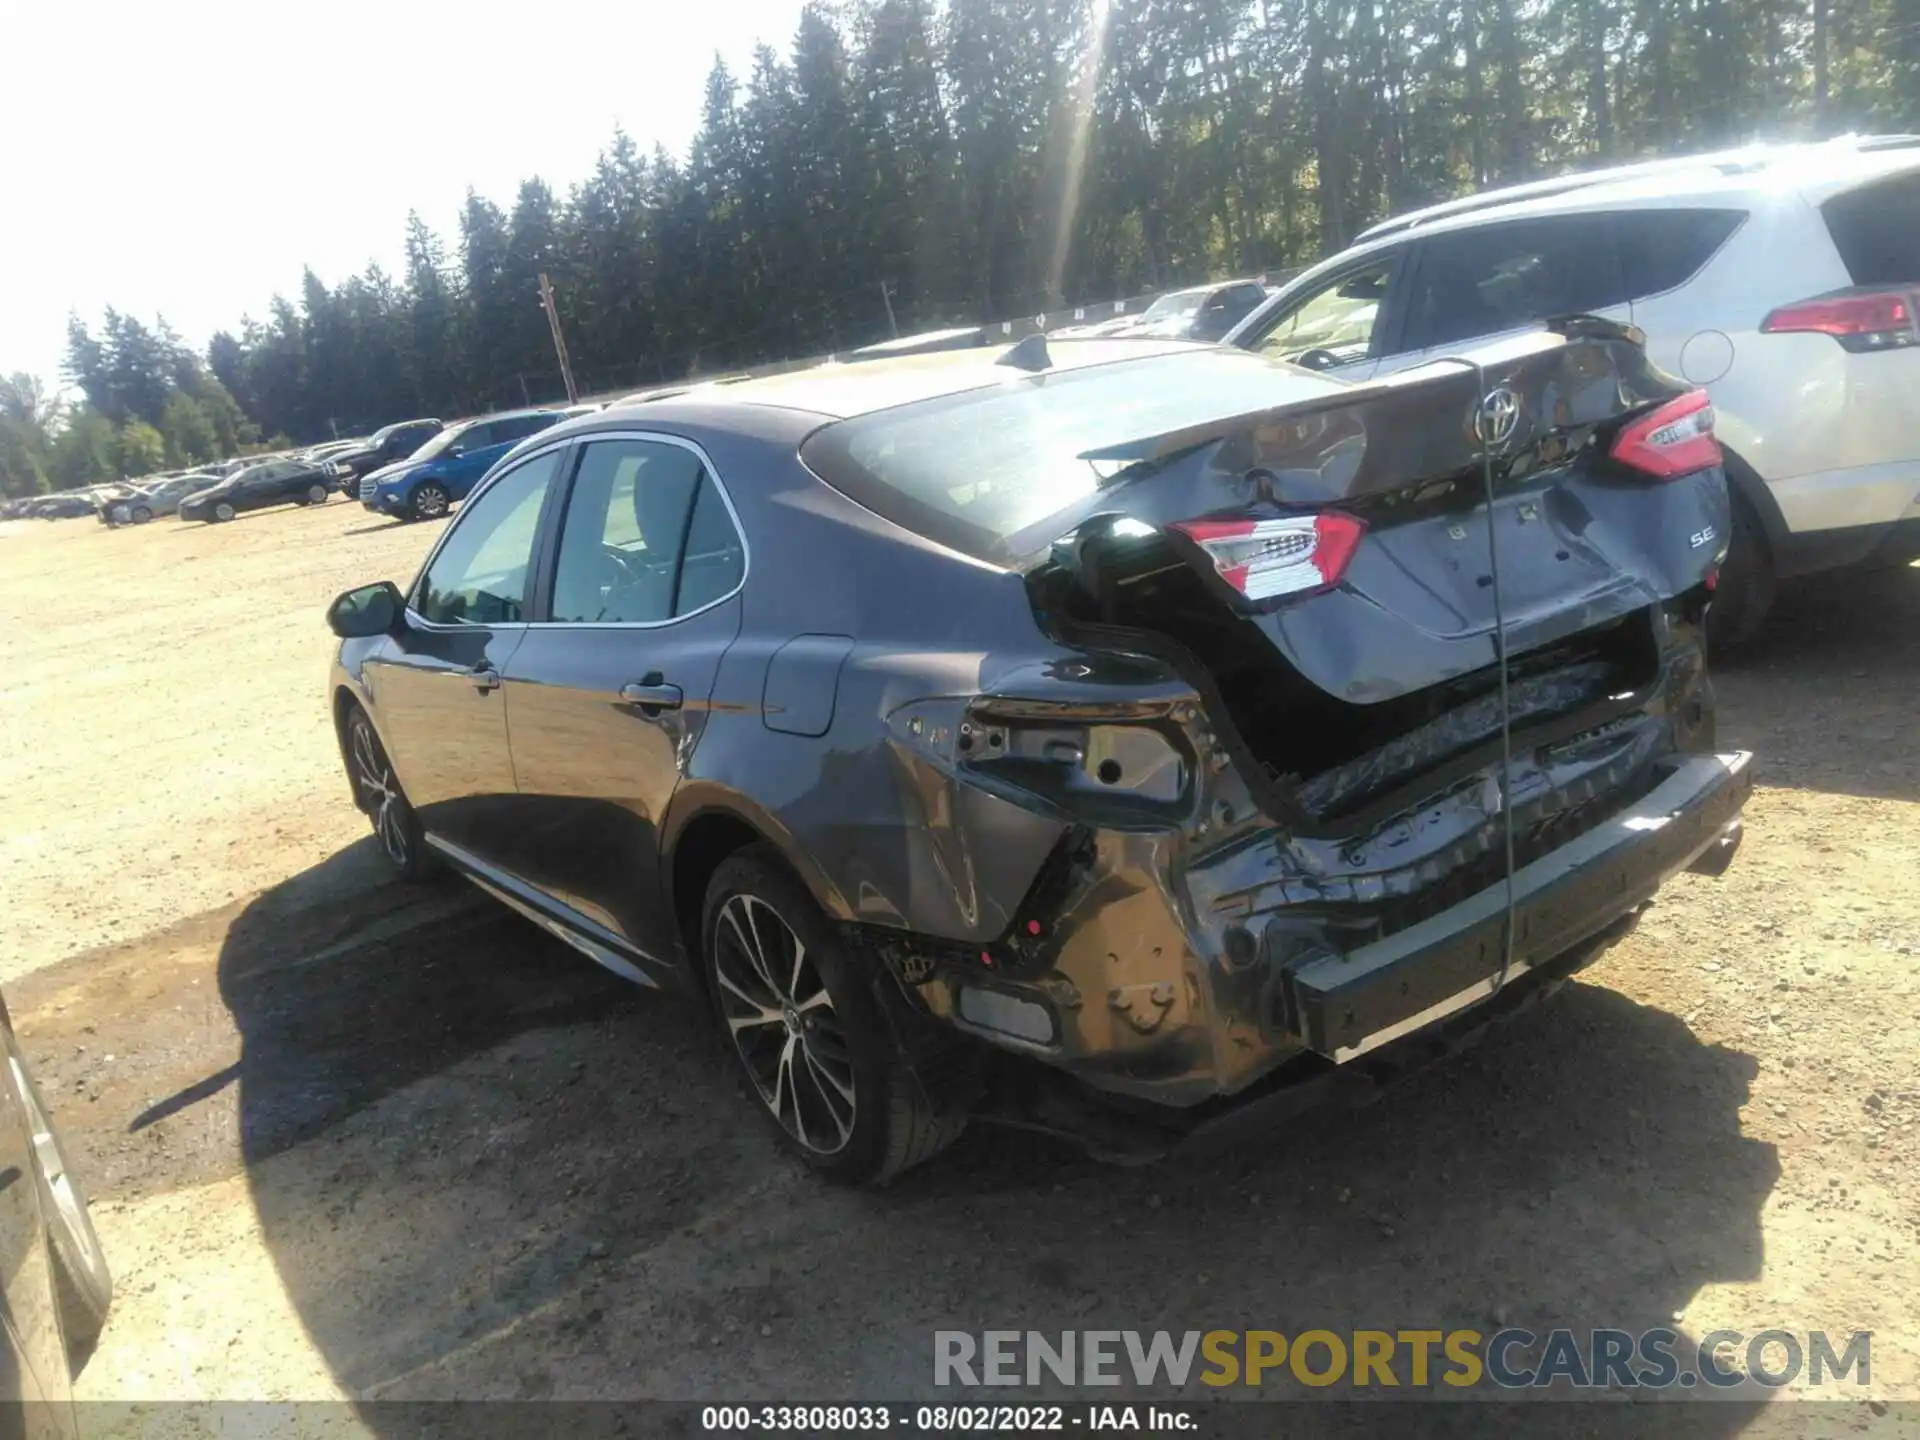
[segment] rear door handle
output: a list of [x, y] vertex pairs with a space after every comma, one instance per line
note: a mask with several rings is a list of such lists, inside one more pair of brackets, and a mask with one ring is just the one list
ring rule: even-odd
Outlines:
[[492, 666], [483, 662], [473, 667], [468, 673], [469, 678], [478, 691], [489, 692], [500, 687], [501, 681], [499, 672]]
[[640, 706], [646, 712], [681, 708], [683, 701], [683, 690], [677, 685], [663, 682], [659, 674], [650, 674], [639, 683], [630, 683], [622, 687], [620, 694], [622, 701]]

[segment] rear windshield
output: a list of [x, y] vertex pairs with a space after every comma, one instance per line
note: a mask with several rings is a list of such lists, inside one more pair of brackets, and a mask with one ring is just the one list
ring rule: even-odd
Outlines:
[[1851, 191], [1826, 202], [1824, 213], [1831, 236], [1856, 286], [1920, 283], [1920, 171]]
[[1023, 533], [1094, 495], [1100, 480], [1120, 468], [1117, 462], [1081, 460], [1080, 454], [1218, 419], [1314, 398], [1346, 387], [1251, 352], [1198, 349], [1192, 353], [1098, 364], [1051, 374], [1028, 375], [1010, 369], [1004, 383], [886, 409], [827, 425], [804, 443], [800, 458], [829, 485], [894, 522], [976, 558], [1004, 562], [1055, 537]]

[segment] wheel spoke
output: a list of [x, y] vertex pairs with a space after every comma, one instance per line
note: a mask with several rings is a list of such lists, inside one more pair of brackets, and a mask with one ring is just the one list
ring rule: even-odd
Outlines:
[[782, 1099], [784, 1095], [792, 1106], [797, 1136], [804, 1144], [808, 1143], [803, 1120], [801, 1116], [798, 1094], [794, 1086], [794, 1057], [797, 1046], [797, 1038], [789, 1034], [778, 1057], [775, 1082], [774, 1113], [784, 1121]]
[[[735, 902], [730, 900], [721, 913], [734, 935], [739, 949], [753, 972], [754, 977], [777, 1002], [781, 993], [773, 983], [760, 953], [758, 936], [750, 916], [743, 904], [737, 912]], [[746, 914], [746, 924], [741, 923], [741, 913]]]
[[810, 1086], [819, 1102], [821, 1112], [833, 1128], [835, 1149], [845, 1143], [851, 1130], [853, 1107], [853, 1091], [820, 1065], [803, 1043], [801, 1051]]
[[363, 782], [372, 789], [384, 792], [385, 788], [383, 768], [379, 763], [373, 747], [371, 734], [363, 724], [355, 727], [353, 737], [354, 758]]
[[783, 1129], [806, 1150], [823, 1155], [839, 1151], [852, 1137], [857, 1107], [857, 1089], [846, 1036], [829, 991], [799, 936], [776, 909], [752, 893], [731, 894], [721, 908], [710, 960], [722, 1020], [761, 1097]]
[[785, 997], [788, 1002], [797, 1006], [801, 992], [801, 976], [806, 954], [804, 945], [795, 934], [792, 938], [794, 952], [791, 970], [791, 976]]
[[802, 1051], [810, 1069], [814, 1074], [826, 1081], [829, 1086], [842, 1097], [850, 1109], [854, 1100], [854, 1090], [850, 1078], [844, 1079], [834, 1074], [823, 1059], [817, 1055], [811, 1045], [803, 1045]]

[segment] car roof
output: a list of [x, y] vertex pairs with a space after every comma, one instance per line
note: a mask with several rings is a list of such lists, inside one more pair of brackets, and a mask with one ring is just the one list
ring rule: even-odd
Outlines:
[[492, 422], [505, 419], [546, 415], [558, 415], [564, 417], [565, 410], [553, 407], [540, 406], [488, 413], [453, 422], [454, 426], [462, 428], [483, 422]]
[[[1014, 347], [1003, 345], [835, 363], [663, 397], [645, 403], [647, 417], [669, 417], [692, 403], [708, 414], [713, 407], [736, 405], [806, 412], [832, 421], [995, 385], [1036, 373], [996, 363]], [[1049, 344], [1050, 372], [1058, 373], [1106, 363], [1188, 353], [1198, 348], [1190, 342], [1125, 338], [1053, 338]], [[625, 407], [617, 404], [594, 418], [617, 419]]]
[[1920, 136], [1847, 136], [1812, 144], [1750, 146], [1705, 154], [1667, 158], [1546, 179], [1479, 193], [1394, 217], [1361, 232], [1352, 248], [1357, 250], [1414, 231], [1452, 230], [1500, 220], [1586, 209], [1610, 209], [1637, 203], [1715, 199], [1730, 203], [1788, 191], [1825, 192], [1920, 165]]

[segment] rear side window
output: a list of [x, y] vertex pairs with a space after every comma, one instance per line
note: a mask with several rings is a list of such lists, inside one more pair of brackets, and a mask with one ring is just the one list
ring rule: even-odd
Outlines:
[[1421, 247], [1403, 350], [1420, 350], [1517, 329], [1556, 316], [1595, 311], [1625, 302], [1627, 297], [1610, 240], [1611, 223], [1605, 215], [1572, 215], [1473, 227], [1429, 238]]
[[1659, 209], [1616, 216], [1620, 265], [1627, 298], [1636, 299], [1676, 289], [1697, 274], [1740, 226], [1746, 213], [1735, 210]]
[[1901, 285], [1920, 282], [1920, 173], [1912, 173], [1855, 190], [1828, 201], [1823, 210], [1828, 229], [1855, 285]]

